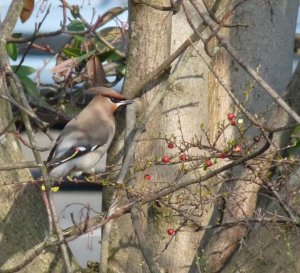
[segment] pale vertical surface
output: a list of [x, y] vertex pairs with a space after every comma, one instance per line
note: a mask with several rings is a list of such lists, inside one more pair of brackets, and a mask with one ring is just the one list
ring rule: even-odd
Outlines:
[[[177, 80], [175, 81], [172, 89], [165, 98], [162, 103], [162, 110], [159, 121], [159, 132], [156, 132], [158, 137], [175, 137], [177, 146], [184, 141], [191, 143], [196, 136], [199, 139], [203, 136], [201, 130], [201, 123], [206, 126], [208, 118], [208, 104], [207, 85], [208, 69], [196, 51], [192, 50], [189, 58]], [[153, 242], [154, 248], [158, 256], [157, 260], [163, 272], [178, 273], [182, 273], [187, 272], [195, 256], [196, 251], [204, 233], [195, 231], [196, 226], [189, 222], [179, 230], [166, 250], [164, 248], [171, 238], [167, 233], [168, 228], [178, 229], [183, 222], [183, 217], [170, 217], [175, 213], [162, 206], [162, 208], [154, 208], [150, 218], [150, 235], [148, 236]], [[194, 200], [198, 205], [204, 200], [200, 193], [205, 191], [198, 185], [179, 191], [173, 194], [170, 200], [176, 209], [185, 211], [186, 215], [198, 223], [204, 225], [208, 224], [212, 211], [210, 206], [199, 206], [197, 209], [191, 204]], [[187, 23], [185, 15], [181, 8], [181, 11], [172, 18], [172, 28], [171, 51], [175, 51], [192, 33], [192, 30]], [[157, 179], [160, 181], [167, 181], [172, 182], [180, 171], [181, 165], [176, 166], [160, 167], [156, 168]], [[167, 143], [163, 141], [161, 147], [161, 155], [174, 155], [180, 153], [176, 148], [171, 150], [167, 148]], [[198, 15], [194, 13], [186, 1], [187, 10], [191, 11], [190, 16], [198, 27], [200, 21]], [[190, 149], [187, 155], [200, 155], [204, 153], [199, 149]], [[207, 58], [201, 42], [194, 45], [201, 54]], [[195, 178], [194, 173], [190, 173], [189, 178]], [[203, 143], [207, 143], [204, 136]], [[178, 160], [177, 156], [174, 160]], [[198, 193], [195, 198], [196, 191]]]
[[[293, 44], [296, 18], [297, 14], [297, 1], [257, 1], [246, 1], [235, 13], [234, 18], [227, 23], [248, 25], [247, 28], [240, 27], [223, 30], [222, 33], [245, 61], [253, 68], [277, 91], [282, 94], [291, 78], [293, 51]], [[221, 50], [217, 54], [213, 65], [220, 77], [234, 93], [251, 113], [257, 114], [267, 120], [271, 110], [275, 105], [270, 97], [256, 85], [252, 79], [229, 57], [225, 50]], [[242, 179], [250, 179], [251, 175], [241, 168], [236, 168], [233, 172], [234, 176], [241, 177], [238, 182], [225, 185], [227, 191], [233, 191], [234, 195], [228, 197], [226, 206], [231, 210], [224, 215], [224, 222], [252, 215], [256, 204], [257, 193], [260, 188], [258, 184], [248, 182]], [[206, 261], [209, 265], [209, 272], [219, 272], [228, 260], [227, 251], [232, 254], [247, 233], [244, 228], [232, 228], [225, 231], [216, 230], [206, 251]], [[209, 82], [209, 111], [212, 118], [210, 125], [210, 133], [213, 137], [217, 132], [217, 120], [226, 120], [227, 113], [233, 112], [237, 109], [232, 103], [226, 93], [212, 75]], [[262, 270], [251, 266], [251, 271], [247, 267], [243, 267], [243, 272], [276, 272], [272, 270]], [[247, 134], [249, 141], [257, 134], [257, 130], [250, 130]], [[234, 137], [236, 131], [232, 128], [226, 135], [227, 140]], [[236, 252], [233, 263], [237, 264], [241, 252]], [[222, 2], [221, 10], [227, 10], [228, 2]], [[220, 272], [234, 272], [232, 265], [229, 270], [223, 270]], [[247, 245], [242, 252], [247, 254]], [[253, 263], [248, 257], [249, 266]], [[237, 1], [228, 3], [234, 5]], [[239, 205], [236, 204], [239, 199]], [[196, 268], [193, 272], [197, 272]]]
[[[207, 78], [207, 69], [200, 64], [202, 60], [194, 52], [181, 77], [175, 82], [173, 90], [167, 96], [158, 108], [149, 122], [136, 151], [135, 163], [143, 165], [145, 161], [176, 152], [167, 149], [164, 141], [157, 140], [153, 141], [153, 138], [175, 135], [178, 140], [181, 136], [178, 126], [179, 117], [182, 125], [182, 130], [185, 140], [189, 141], [192, 136], [200, 134], [200, 124], [204, 122], [212, 140], [216, 135], [219, 123], [226, 119], [226, 113], [236, 110], [227, 94], [213, 77]], [[296, 1], [248, 1], [238, 11], [234, 23], [249, 24], [248, 28], [227, 29], [222, 32], [232, 44], [238, 48], [242, 57], [254, 67], [261, 66], [259, 71], [274, 88], [282, 92], [290, 77], [291, 71], [293, 29], [296, 13]], [[143, 77], [146, 73], [151, 71], [168, 56], [167, 34], [162, 32], [168, 21], [166, 13], [162, 13], [145, 6], [133, 7], [131, 16], [132, 22], [131, 41], [128, 64], [128, 71], [124, 89], [127, 95], [134, 96], [130, 91]], [[157, 257], [157, 261], [164, 272], [200, 272], [195, 268], [190, 269], [196, 248], [203, 236], [201, 232], [195, 233], [193, 227], [185, 226], [179, 231], [167, 249], [161, 254], [166, 242], [171, 238], [167, 234], [168, 227], [177, 228], [180, 222], [179, 218], [169, 217], [172, 212], [164, 207], [157, 207], [149, 206], [143, 226]], [[147, 272], [146, 266], [143, 266], [132, 229], [129, 217], [124, 216], [117, 220], [112, 233], [111, 256], [111, 269], [115, 272]], [[218, 52], [213, 66], [222, 79], [232, 89], [239, 99], [244, 100], [244, 92], [253, 81], [222, 51]], [[176, 167], [159, 166], [147, 168], [138, 178], [139, 189], [146, 191], [149, 183], [142, 179], [146, 172], [150, 174], [153, 181], [171, 182], [176, 172]], [[249, 203], [245, 209], [248, 216], [252, 214], [256, 201], [258, 186], [254, 184], [246, 184], [242, 180], [238, 183], [227, 185]], [[271, 99], [260, 90], [253, 89], [249, 94], [249, 99], [245, 105], [250, 111], [262, 113], [272, 104]], [[171, 47], [173, 51], [189, 33], [185, 28], [186, 22], [180, 13], [173, 17], [173, 33]], [[220, 13], [224, 14], [233, 1], [221, 1]], [[200, 220], [200, 224], [206, 225], [212, 210], [205, 210], [204, 215]], [[144, 103], [151, 101], [152, 94], [156, 90], [152, 90], [145, 95]], [[188, 200], [190, 191], [181, 191], [181, 198]], [[226, 140], [234, 136], [234, 128], [229, 128]], [[212, 236], [208, 233], [206, 239], [230, 239], [222, 237]], [[239, 238], [246, 235], [241, 228]], [[180, 195], [174, 194], [171, 200], [175, 200]], [[168, 5], [168, 2], [159, 2], [160, 5]], [[279, 44], [272, 41], [275, 36]], [[230, 220], [230, 213], [225, 218]], [[239, 234], [229, 234], [234, 236]]]
[[[233, 42], [241, 39], [237, 46], [240, 51], [245, 52], [253, 65], [262, 64], [260, 71], [271, 85], [277, 90], [284, 91], [291, 76], [291, 70], [293, 54], [293, 47], [295, 26], [298, 8], [298, 1], [271, 1], [269, 5], [263, 6], [261, 2], [257, 1], [255, 6], [248, 5], [243, 13], [239, 14], [239, 21], [246, 14], [254, 18], [253, 29], [248, 35], [240, 33], [239, 35], [233, 36]], [[223, 271], [224, 273], [239, 272], [259, 273], [261, 272], [284, 273], [299, 272], [300, 266], [298, 257], [300, 252], [299, 243], [299, 235], [297, 230], [292, 228], [280, 228], [272, 224], [265, 226], [256, 225], [254, 230], [247, 239], [244, 247], [237, 251]], [[270, 99], [265, 99], [261, 91], [256, 90], [250, 98], [249, 102], [249, 106], [253, 109], [258, 111], [265, 110], [273, 106]], [[272, 203], [264, 208], [275, 213], [285, 214], [276, 204]], [[275, 127], [280, 125], [284, 114], [279, 114], [275, 124], [270, 124]], [[295, 97], [291, 97], [292, 104], [296, 104], [299, 100], [298, 95]], [[293, 187], [299, 187], [299, 179], [297, 185], [289, 185], [291, 192]], [[239, 74], [233, 74], [235, 82]], [[251, 41], [251, 35], [257, 38]], [[285, 186], [284, 191], [279, 193], [284, 197]], [[263, 15], [268, 19], [263, 22]], [[264, 206], [265, 204], [261, 202], [260, 205]], [[295, 89], [295, 95], [298, 93]], [[299, 91], [299, 83], [297, 88]], [[266, 104], [262, 103], [266, 100]]]
[[[178, 153], [178, 149], [169, 150], [165, 141], [156, 139], [173, 136], [177, 138], [177, 144], [184, 140], [191, 143], [194, 136], [200, 137], [200, 127], [202, 123], [207, 123], [207, 67], [201, 63], [201, 59], [194, 50], [171, 90], [158, 107], [148, 123], [145, 132], [141, 137], [142, 141], [138, 144], [135, 156], [136, 164], [145, 164], [146, 160], [150, 161], [167, 154], [171, 155]], [[141, 81], [146, 72], [152, 71], [155, 67], [166, 59], [169, 53], [169, 44], [171, 40], [171, 50], [175, 51], [192, 32], [187, 24], [183, 10], [172, 18], [173, 23], [172, 40], [167, 31], [172, 32], [165, 26], [169, 22], [171, 14], [166, 12], [162, 13], [154, 12], [162, 15], [159, 19], [154, 18], [153, 10], [142, 6], [134, 8], [131, 20], [132, 27], [127, 79], [124, 88], [127, 95], [131, 95], [130, 88]], [[148, 214], [148, 218], [144, 220], [144, 227], [148, 242], [152, 247], [157, 261], [161, 270], [178, 273], [187, 271], [194, 258], [195, 252], [203, 234], [199, 232], [194, 232], [195, 226], [188, 224], [179, 231], [167, 249], [163, 251], [166, 244], [171, 238], [167, 233], [168, 228], [178, 228], [182, 222], [182, 217], [168, 217], [174, 213], [163, 206], [161, 208], [155, 207], [151, 203], [144, 215]], [[130, 270], [130, 272], [147, 272], [146, 266], [135, 254], [140, 252], [133, 249], [137, 247], [128, 217], [122, 217], [117, 221], [118, 225], [114, 226], [112, 234], [111, 268], [119, 272], [124, 272]], [[172, 182], [181, 169], [182, 165], [173, 166], [153, 166], [148, 168], [138, 176], [138, 188], [144, 190], [151, 187], [154, 182]], [[180, 200], [188, 203], [191, 191], [199, 192], [199, 187], [192, 187], [187, 190], [183, 190], [173, 195], [173, 201]], [[188, 204], [183, 207], [198, 215], [195, 219], [202, 224], [206, 225], [210, 216], [211, 209], [206, 207], [208, 214], [201, 219], [202, 210], [195, 210]], [[150, 100], [159, 87], [146, 93], [144, 100], [145, 106]], [[148, 173], [152, 176], [150, 184], [143, 179], [144, 173]], [[114, 242], [120, 240], [120, 250]], [[194, 45], [204, 54], [201, 46]], [[195, 149], [194, 153], [200, 154], [199, 150]], [[200, 203], [202, 198], [198, 196]], [[131, 260], [134, 255], [135, 259]]]
[[[125, 83], [123, 89], [127, 97], [134, 97], [138, 94], [132, 94], [131, 90], [140, 83], [147, 73], [152, 71], [168, 57], [170, 53], [170, 42], [171, 12], [161, 12], [142, 4], [135, 4], [131, 0], [129, 9], [130, 31], [130, 44], [128, 56], [128, 63]], [[111, 237], [109, 271], [118, 272], [129, 272], [133, 273], [142, 272], [144, 263], [139, 249], [131, 223], [131, 219], [127, 214], [116, 220], [112, 228]], [[160, 146], [159, 142], [146, 141], [138, 145], [135, 158], [138, 165], [147, 158], [152, 158], [160, 153]], [[153, 117], [147, 126], [147, 130], [143, 137], [150, 138], [157, 137], [157, 130], [158, 126], [157, 119], [161, 110], [161, 106], [158, 106]], [[142, 100], [145, 108], [157, 89], [153, 89], [145, 94]], [[137, 187], [143, 190], [147, 187], [142, 174], [138, 178]], [[170, 1], [149, 1], [152, 3], [168, 6]]]

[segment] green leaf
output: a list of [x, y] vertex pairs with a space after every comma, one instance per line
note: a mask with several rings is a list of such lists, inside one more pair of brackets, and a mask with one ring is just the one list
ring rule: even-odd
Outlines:
[[35, 97], [40, 96], [40, 94], [36, 84], [34, 81], [25, 75], [18, 75], [18, 76], [20, 80], [27, 92], [27, 93], [29, 96], [34, 98]]
[[71, 21], [71, 23], [67, 26], [67, 30], [70, 31], [84, 31], [85, 29], [85, 28], [84, 24], [80, 21], [75, 19], [76, 20]]
[[[98, 34], [111, 44], [113, 46], [120, 51], [125, 52], [127, 46], [128, 40], [128, 33], [127, 31], [123, 31], [121, 28], [117, 27], [106, 27], [108, 28], [101, 29]], [[103, 45], [101, 46], [105, 48], [105, 45]]]
[[6, 48], [6, 50], [10, 58], [15, 61], [17, 59], [19, 51], [18, 45], [15, 43], [7, 43]]
[[[28, 76], [34, 73], [35, 71], [36, 73], [36, 69], [32, 67], [28, 66], [22, 66], [18, 69], [17, 74], [19, 76]], [[18, 66], [16, 65], [12, 65], [11, 67], [13, 70], [15, 72]]]
[[112, 54], [110, 54], [106, 60], [112, 62], [117, 62], [115, 63], [121, 62], [121, 64], [124, 59], [123, 57], [119, 56], [116, 52], [112, 50], [113, 51]]
[[300, 131], [300, 126], [299, 125], [295, 127], [292, 133], [292, 137], [293, 135], [294, 137], [298, 135], [299, 135]]
[[67, 57], [78, 57], [83, 55], [85, 53], [80, 50], [81, 49], [75, 48], [63, 48], [62, 51], [66, 56]]
[[288, 155], [291, 156], [296, 155], [299, 151], [300, 146], [300, 142], [298, 139], [288, 150]]
[[125, 76], [126, 72], [126, 65], [121, 65], [121, 66], [117, 68], [117, 71], [123, 76]]
[[92, 50], [80, 56], [75, 58], [75, 60], [78, 64], [79, 63], [89, 58], [90, 57], [95, 55], [96, 54], [96, 50]]
[[78, 35], [73, 35], [74, 39], [77, 40], [77, 41], [82, 43], [85, 39], [85, 37]]
[[108, 50], [99, 55], [99, 57], [102, 63], [103, 62], [107, 60], [111, 60], [113, 54], [114, 56], [115, 54], [115, 50]]
[[36, 104], [38, 106], [42, 107], [46, 109], [51, 109], [51, 107], [46, 101], [44, 97], [42, 97], [39, 91], [35, 82], [27, 76], [23, 75], [18, 75], [19, 78], [21, 82], [25, 89], [26, 93], [30, 98], [30, 100]]

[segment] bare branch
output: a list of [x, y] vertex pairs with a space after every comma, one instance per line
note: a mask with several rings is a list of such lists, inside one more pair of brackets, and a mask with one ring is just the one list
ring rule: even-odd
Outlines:
[[7, 164], [1, 164], [0, 167], [0, 171], [7, 171], [17, 169], [30, 168], [34, 168], [39, 167], [36, 161], [27, 161], [23, 162], [19, 162]]
[[[49, 220], [53, 219], [53, 223], [58, 236], [59, 241], [64, 241], [63, 233], [59, 225], [58, 218], [56, 214], [53, 197], [53, 194], [51, 190], [51, 183], [48, 176], [45, 166], [41, 157], [41, 154], [37, 151], [33, 149], [33, 153], [41, 171], [44, 180], [46, 184], [46, 188], [48, 196], [49, 202], [49, 206], [50, 207], [46, 206], [47, 211]], [[23, 89], [20, 84], [16, 85], [15, 82], [18, 83], [18, 79], [15, 81], [9, 76], [9, 81], [13, 94], [18, 102], [23, 103], [21, 104], [27, 105], [28, 103], [25, 96]], [[29, 140], [32, 146], [36, 146], [35, 138], [30, 122], [29, 117], [23, 112], [21, 113]], [[68, 273], [72, 272], [70, 260], [68, 254], [66, 242], [60, 245], [60, 247], [62, 256]], [[50, 235], [52, 230], [52, 223], [50, 220], [49, 229]]]
[[[91, 31], [96, 39], [97, 39], [106, 46], [106, 47], [115, 51], [115, 53], [121, 57], [125, 58], [126, 56], [127, 55], [118, 50], [113, 46], [105, 39], [99, 35], [85, 19], [80, 13], [79, 11], [76, 11], [76, 14], [77, 16], [82, 22], [89, 31], [90, 33]], [[64, 5], [72, 11], [74, 8], [65, 2], [64, 1]]]
[[11, 268], [3, 269], [0, 268], [0, 273], [13, 273], [18, 271], [22, 269], [31, 262], [40, 254], [43, 252], [46, 247], [46, 241], [43, 241], [43, 242], [35, 246], [31, 249], [30, 248], [30, 253], [25, 255], [24, 260], [19, 263]]
[[2, 25], [2, 31], [1, 29], [2, 35], [0, 36], [5, 39], [11, 35], [21, 12], [23, 7], [23, 0], [12, 0], [9, 8]]
[[[256, 81], [274, 100], [279, 105], [296, 121], [300, 124], [300, 118], [297, 113], [293, 110], [269, 84], [253, 69], [240, 57], [238, 53], [224, 37], [220, 34], [218, 25], [215, 24], [208, 14], [204, 5], [202, 1], [190, 0], [193, 5], [203, 20], [215, 35], [220, 43], [227, 51], [236, 62]], [[199, 38], [204, 42], [205, 42], [201, 35], [199, 33]]]
[[151, 247], [150, 248], [145, 237], [144, 232], [142, 229], [142, 223], [140, 215], [140, 209], [138, 205], [134, 205], [131, 209], [131, 217], [135, 233], [138, 239], [140, 249], [141, 249], [143, 256], [151, 273], [159, 273], [161, 272], [158, 266], [153, 257], [153, 253]]
[[[17, 72], [21, 66], [25, 59], [31, 48], [34, 43], [35, 39], [32, 39], [29, 44], [25, 50], [25, 52], [24, 52], [20, 61], [14, 72], [17, 73]], [[47, 16], [49, 15], [50, 11], [51, 4], [50, 4], [42, 20], [41, 21], [38, 25], [35, 31], [36, 32], [38, 32], [40, 29]]]

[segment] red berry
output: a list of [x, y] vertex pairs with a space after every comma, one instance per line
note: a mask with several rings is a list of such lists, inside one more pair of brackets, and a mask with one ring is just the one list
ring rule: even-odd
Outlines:
[[239, 144], [237, 144], [233, 149], [234, 152], [238, 152], [237, 153], [242, 151], [242, 146]]
[[223, 152], [222, 152], [217, 156], [222, 159], [226, 158], [226, 154]]
[[208, 167], [212, 166], [213, 164], [211, 160], [209, 159], [205, 161], [205, 166]]
[[233, 113], [229, 113], [227, 116], [230, 121], [234, 119], [235, 115]]
[[144, 179], [149, 181], [151, 178], [152, 177], [148, 174], [145, 174]]
[[255, 136], [253, 140], [256, 142], [259, 142], [260, 140], [260, 136], [256, 136], [256, 138]]
[[185, 154], [181, 154], [180, 157], [181, 162], [182, 161], [186, 161], [187, 160], [187, 156]]
[[174, 144], [172, 143], [168, 143], [168, 147], [169, 149], [173, 149], [174, 148]]
[[167, 232], [169, 233], [167, 234], [171, 236], [175, 234], [175, 230], [171, 228], [170, 229], [169, 228]]
[[230, 123], [232, 126], [235, 126], [236, 124], [235, 120], [233, 118]]
[[163, 163], [169, 163], [170, 161], [170, 157], [166, 155], [166, 156], [163, 157], [162, 160]]

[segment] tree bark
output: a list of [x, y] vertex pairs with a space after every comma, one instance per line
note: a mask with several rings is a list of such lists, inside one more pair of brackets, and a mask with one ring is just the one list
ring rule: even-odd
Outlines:
[[[193, 137], [201, 135], [201, 124], [207, 123], [207, 95], [205, 81], [208, 71], [207, 67], [196, 58], [197, 54], [189, 49], [188, 60], [168, 94], [157, 107], [146, 127], [146, 131], [142, 135], [136, 149], [135, 156], [136, 169], [143, 169], [135, 175], [136, 183], [135, 189], [144, 192], [162, 183], [171, 183], [177, 177], [184, 165], [180, 164], [173, 166], [155, 166], [153, 162], [164, 155], [175, 156], [174, 160], [178, 160], [180, 153], [178, 148], [171, 150], [167, 148], [166, 138], [172, 138], [180, 146], [185, 149], [186, 142], [192, 142]], [[130, 10], [130, 45], [127, 72], [124, 87], [125, 95], [132, 97], [136, 95], [131, 92], [143, 79], [147, 73], [151, 72], [168, 57], [170, 53], [176, 50], [189, 36], [193, 32], [187, 24], [183, 9], [173, 19], [173, 30], [171, 38], [171, 20], [172, 14], [168, 12], [161, 12], [145, 5], [131, 5]], [[152, 249], [153, 255], [161, 270], [167, 270], [171, 272], [186, 272], [186, 267], [191, 264], [196, 250], [203, 233], [197, 233], [193, 232], [195, 226], [183, 224], [182, 218], [177, 216], [171, 217], [173, 211], [162, 203], [158, 206], [154, 203], [146, 206], [140, 216], [144, 215], [142, 225], [148, 243]], [[149, 272], [140, 254], [129, 216], [123, 216], [115, 222], [111, 236], [110, 270], [117, 272]], [[142, 109], [146, 108], [155, 94], [159, 92], [160, 84], [153, 87], [153, 83], [145, 88], [141, 101]], [[193, 199], [201, 187], [197, 186], [178, 192], [172, 197], [172, 201], [189, 199], [189, 191], [193, 192]], [[199, 210], [189, 211], [196, 214], [198, 221], [203, 210], [207, 210], [207, 217], [203, 217], [201, 221], [204, 225], [208, 222], [211, 209], [203, 205]], [[179, 229], [178, 233], [172, 241], [167, 250], [162, 251], [171, 238], [166, 231], [170, 228]], [[151, 175], [151, 183], [147, 183], [144, 177], [145, 173]], [[158, 2], [160, 6], [169, 6], [169, 1]], [[199, 18], [194, 11], [193, 18], [199, 25]], [[198, 151], [189, 151], [188, 156], [196, 155]], [[203, 47], [195, 45], [205, 56]], [[152, 162], [148, 168], [144, 168], [147, 162]], [[191, 205], [186, 205], [185, 210], [192, 209]], [[176, 207], [180, 207], [183, 201], [180, 201]], [[133, 264], [132, 256], [136, 257]], [[181, 259], [184, 254], [185, 259]]]
[[[141, 4], [131, 1], [129, 7], [129, 18], [130, 36], [127, 71], [123, 88], [124, 94], [128, 97], [134, 98], [137, 94], [134, 94], [130, 91], [141, 82], [147, 73], [152, 71], [164, 60], [170, 55], [170, 35], [171, 13], [159, 11], [145, 4]], [[132, 227], [131, 220], [129, 215], [124, 215], [114, 222], [110, 238], [110, 248], [109, 267], [108, 271], [119, 272], [141, 272], [144, 262]], [[152, 142], [146, 142], [139, 146], [136, 158], [152, 158], [155, 153], [161, 148], [156, 145], [152, 146]], [[149, 87], [143, 91], [143, 97], [141, 103], [146, 107], [155, 93], [158, 87], [153, 89]], [[153, 130], [154, 122], [150, 120], [147, 131], [152, 133], [148, 135], [151, 139], [156, 130]], [[150, 4], [163, 5], [168, 6], [170, 1], [149, 1]], [[160, 105], [153, 115], [157, 117], [161, 107]], [[146, 185], [139, 185], [140, 189]], [[139, 184], [141, 176], [137, 180]], [[134, 262], [131, 261], [134, 256]]]
[[[281, 95], [286, 88], [291, 77], [293, 53], [293, 38], [297, 14], [295, 10], [298, 1], [271, 1], [267, 2], [257, 1], [246, 1], [226, 23], [232, 25], [236, 24], [247, 25], [247, 28], [230, 28], [222, 30], [222, 35], [233, 45], [241, 57], [265, 79]], [[275, 106], [272, 100], [245, 72], [231, 57], [223, 48], [216, 54], [213, 65], [214, 69], [243, 105], [252, 113], [258, 114], [261, 119], [265, 121], [269, 119]], [[252, 217], [256, 206], [258, 192], [261, 187], [251, 172], [242, 166], [233, 170], [231, 176], [237, 178], [237, 182], [224, 184], [221, 192], [228, 192], [223, 218], [223, 222], [227, 222]], [[198, 251], [204, 262], [202, 266], [210, 272], [220, 272], [249, 232], [249, 228], [244, 225], [238, 225], [228, 228], [220, 228], [215, 231], [207, 247]], [[209, 83], [209, 108], [211, 119], [209, 125], [212, 137], [217, 134], [218, 122], [226, 117], [228, 113], [238, 111], [220, 84], [211, 75]], [[228, 10], [239, 1], [223, 1], [218, 11]], [[247, 133], [247, 138], [251, 139], [260, 134], [258, 129], [253, 127]], [[237, 132], [233, 129], [225, 135], [225, 141], [235, 138]], [[238, 118], [244, 118], [240, 113]], [[243, 126], [248, 127], [247, 122]], [[284, 14], [289, 14], [288, 18]]]
[[[215, 223], [217, 213], [213, 213], [212, 199], [218, 195], [225, 196], [225, 208], [223, 208], [223, 222], [247, 219], [253, 215], [256, 205], [260, 186], [250, 172], [243, 165], [233, 169], [229, 175], [235, 179], [221, 185], [223, 179], [219, 177], [193, 187], [188, 187], [149, 205], [143, 209], [140, 215], [148, 246], [152, 249], [152, 253], [162, 272], [221, 272], [250, 230], [244, 224], [207, 232], [195, 231], [197, 226], [191, 223], [206, 226], [209, 222]], [[209, 62], [201, 43], [193, 45], [198, 50], [187, 50], [186, 54], [191, 54], [179, 77], [172, 86], [171, 90], [156, 109], [137, 145], [134, 170], [136, 182], [135, 190], [144, 195], [156, 185], [170, 184], [179, 177], [183, 167], [192, 166], [187, 163], [175, 165], [155, 165], [154, 162], [165, 155], [177, 157], [184, 150], [187, 142], [192, 143], [195, 136], [202, 140], [202, 144], [206, 143], [202, 127], [207, 131], [207, 140], [213, 141], [219, 133], [220, 128], [230, 112], [236, 113], [244, 122], [243, 126], [248, 127], [250, 123], [238, 109], [213, 74], [209, 72], [199, 53]], [[244, 60], [281, 94], [285, 89], [291, 76], [293, 52], [293, 35], [295, 26], [297, 1], [257, 1], [244, 1], [229, 17], [225, 24], [239, 26], [221, 29], [221, 33], [233, 46]], [[126, 96], [133, 97], [137, 95], [130, 92], [140, 81], [169, 55], [168, 47], [171, 40], [171, 52], [178, 47], [191, 32], [182, 10], [172, 18], [172, 37], [169, 36], [170, 13], [158, 11], [144, 4], [133, 4], [130, 8], [130, 46], [127, 73], [124, 88]], [[217, 41], [212, 39], [206, 48], [214, 58], [212, 68], [248, 111], [259, 116], [264, 121], [268, 119], [274, 106], [273, 101], [240, 66], [236, 64], [225, 49], [220, 49]], [[148, 272], [137, 243], [129, 216], [123, 216], [115, 222], [111, 236], [110, 270], [114, 272]], [[210, 0], [208, 5], [217, 9], [216, 18], [222, 18], [240, 1], [218, 1], [217, 8]], [[145, 88], [141, 102], [143, 110], [161, 86], [152, 84]], [[225, 147], [229, 141], [237, 138], [237, 127], [231, 126], [219, 139]], [[197, 27], [200, 22], [199, 14], [184, 2], [190, 18]], [[259, 130], [252, 126], [245, 135], [248, 140], [257, 135]], [[190, 149], [186, 156], [203, 155], [203, 151], [196, 149]], [[171, 150], [167, 148], [166, 139], [174, 143], [176, 148]], [[198, 177], [204, 171], [191, 173], [186, 179]], [[175, 237], [170, 237], [166, 231], [170, 228], [176, 230]], [[158, 5], [169, 6], [167, 2], [150, 2]], [[142, 178], [148, 173], [151, 177], [151, 183]], [[197, 200], [199, 206], [195, 209], [190, 200]], [[211, 33], [205, 33], [204, 37], [208, 37]]]

